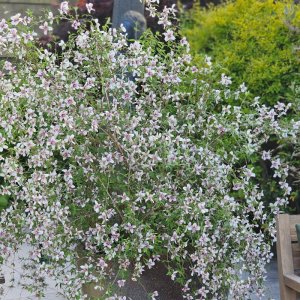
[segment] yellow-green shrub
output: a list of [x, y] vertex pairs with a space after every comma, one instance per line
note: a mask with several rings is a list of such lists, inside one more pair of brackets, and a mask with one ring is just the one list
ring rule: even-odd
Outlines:
[[293, 1], [255, 0], [237, 0], [207, 9], [197, 7], [190, 11], [188, 18], [184, 19], [183, 34], [187, 36], [192, 46], [192, 51], [209, 54], [220, 68], [220, 73], [225, 72], [234, 78], [236, 82], [245, 82], [252, 93], [261, 96], [267, 103], [273, 103], [284, 97], [292, 81], [299, 81], [299, 56], [295, 50], [295, 46], [300, 43], [300, 34], [292, 28], [300, 26], [300, 5], [293, 5]]

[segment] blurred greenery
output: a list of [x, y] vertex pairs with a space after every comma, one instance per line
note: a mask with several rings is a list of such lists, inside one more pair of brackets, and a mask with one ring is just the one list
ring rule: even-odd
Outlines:
[[219, 73], [225, 73], [232, 77], [237, 85], [244, 81], [254, 96], [260, 96], [265, 103], [273, 104], [280, 100], [286, 99], [286, 95], [292, 82], [299, 81], [300, 66], [299, 62], [300, 56], [296, 49], [300, 44], [300, 35], [298, 29], [300, 25], [300, 5], [294, 5], [292, 0], [281, 1], [265, 0], [261, 1], [255, 0], [238, 0], [227, 2], [218, 6], [211, 6], [207, 9], [197, 6], [182, 16], [183, 27], [182, 32], [189, 39], [193, 53], [204, 53], [212, 57], [215, 64], [219, 66]]

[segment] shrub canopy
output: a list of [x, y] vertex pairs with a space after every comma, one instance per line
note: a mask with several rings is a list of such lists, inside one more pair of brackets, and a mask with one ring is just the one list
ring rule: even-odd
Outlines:
[[[0, 56], [9, 53], [12, 58], [0, 61], [0, 162], [1, 174], [0, 195], [5, 196], [8, 207], [0, 212], [0, 260], [3, 264], [26, 242], [32, 249], [31, 257], [24, 257], [28, 274], [32, 281], [26, 281], [27, 287], [40, 297], [44, 291], [43, 277], [46, 273], [54, 278], [68, 299], [83, 299], [82, 285], [93, 282], [103, 293], [103, 299], [122, 299], [122, 288], [129, 275], [135, 280], [161, 260], [168, 267], [168, 275], [182, 287], [182, 295], [188, 299], [225, 299], [229, 291], [235, 299], [247, 299], [251, 290], [261, 294], [266, 264], [271, 257], [270, 247], [275, 236], [274, 217], [287, 202], [292, 189], [287, 182], [288, 165], [276, 154], [261, 147], [273, 137], [295, 139], [300, 127], [300, 122], [291, 121], [287, 124], [280, 122], [290, 108], [290, 104], [278, 103], [271, 109], [259, 103], [259, 98], [251, 98], [244, 83], [240, 83], [236, 89], [231, 89], [232, 79], [224, 74], [219, 77], [217, 85], [211, 86], [211, 78], [216, 76], [210, 60], [207, 56], [201, 68], [193, 65], [187, 40], [178, 36], [171, 22], [175, 12], [173, 8], [166, 8], [158, 17], [165, 30], [160, 38], [147, 31], [141, 41], [128, 41], [124, 32], [100, 27], [97, 20], [88, 19], [88, 24], [68, 15], [68, 2], [62, 2], [58, 19], [71, 18], [71, 23], [78, 28], [78, 34], [71, 36], [67, 43], [60, 42], [61, 54], [41, 48], [34, 42], [35, 21], [27, 16], [18, 15], [0, 22]], [[257, 157], [270, 163], [279, 193], [272, 203], [265, 203], [252, 163]], [[52, 30], [53, 14], [36, 21], [45, 34]], [[156, 14], [152, 1], [148, 2], [150, 13]], [[246, 278], [240, 278], [240, 270], [245, 271]], [[40, 258], [46, 256], [48, 260], [40, 263]], [[151, 290], [153, 300], [157, 293]]]

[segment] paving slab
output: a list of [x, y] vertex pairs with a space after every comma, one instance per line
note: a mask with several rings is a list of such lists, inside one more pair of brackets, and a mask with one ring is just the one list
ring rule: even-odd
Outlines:
[[256, 300], [260, 299], [265, 300], [280, 300], [279, 285], [278, 271], [277, 266], [277, 262], [273, 259], [267, 267], [267, 277], [265, 282], [265, 286], [266, 290], [264, 297], [261, 298], [254, 296], [250, 299], [252, 300]]
[[[14, 259], [12, 259], [4, 266], [2, 270], [5, 278], [5, 283], [0, 285], [0, 289], [2, 289], [2, 293], [0, 293], [0, 300], [39, 300], [39, 298], [35, 295], [26, 290], [22, 287], [22, 283], [25, 281], [22, 277], [22, 262], [19, 258], [19, 256], [25, 257], [30, 254], [28, 254], [30, 248], [25, 245], [21, 247], [19, 252], [14, 255]], [[55, 285], [55, 282], [47, 277], [46, 282], [47, 287], [44, 300], [67, 300], [61, 294], [59, 290]]]

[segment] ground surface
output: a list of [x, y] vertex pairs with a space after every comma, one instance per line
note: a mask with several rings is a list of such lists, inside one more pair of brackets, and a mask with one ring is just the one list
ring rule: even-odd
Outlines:
[[[3, 271], [6, 283], [0, 286], [3, 290], [3, 295], [0, 294], [0, 300], [40, 300], [29, 292], [25, 291], [22, 287], [20, 280], [21, 280], [21, 265], [22, 265], [21, 261], [17, 258], [19, 253], [16, 253], [15, 264], [14, 268], [13, 265], [8, 263], [4, 268]], [[49, 285], [46, 292], [46, 296], [45, 300], [67, 300], [61, 296], [53, 281], [47, 278], [47, 284]], [[24, 246], [20, 251], [23, 257], [28, 253], [28, 247]], [[14, 273], [15, 280], [12, 284], [11, 280], [13, 276], [12, 273]]]
[[[2, 296], [0, 294], [0, 300], [38, 300], [38, 298], [27, 292], [22, 289], [20, 282], [21, 263], [17, 258], [14, 268], [9, 264], [5, 267], [4, 272], [6, 283], [0, 286], [3, 288], [4, 292]], [[277, 267], [276, 261], [272, 261], [268, 266], [268, 274], [266, 282], [266, 296], [261, 300], [280, 300], [278, 280]], [[54, 282], [49, 279], [47, 282], [49, 286], [46, 292], [46, 296], [45, 300], [66, 300], [59, 292], [59, 291], [55, 286]], [[133, 300], [145, 300], [141, 293], [138, 289], [134, 291], [131, 291], [130, 295]], [[14, 270], [16, 279], [12, 287], [10, 281], [11, 277], [11, 271]], [[28, 248], [24, 246], [21, 251], [23, 256], [28, 252]], [[167, 299], [169, 296], [165, 296], [160, 300], [175, 300], [173, 299]], [[257, 300], [260, 298], [252, 297], [252, 300]]]
[[[268, 274], [266, 282], [266, 297], [263, 299], [269, 299], [280, 300], [279, 288], [279, 284], [277, 268], [277, 263], [276, 261], [272, 261], [268, 266]], [[253, 298], [253, 300], [256, 299], [258, 298]]]

